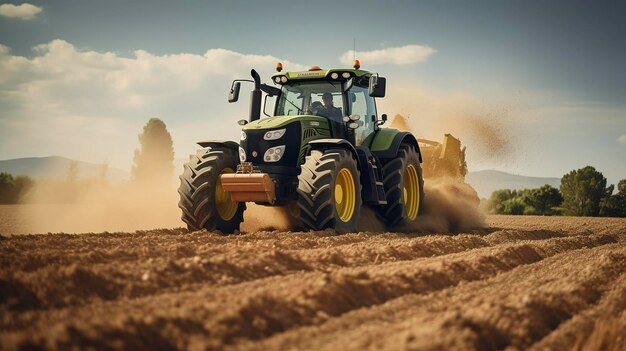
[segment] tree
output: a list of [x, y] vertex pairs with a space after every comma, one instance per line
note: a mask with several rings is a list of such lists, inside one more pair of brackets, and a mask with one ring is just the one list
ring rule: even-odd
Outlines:
[[4, 173], [0, 173], [0, 203], [11, 204], [19, 202], [24, 194], [31, 189], [34, 184], [33, 180], [31, 178], [24, 176], [13, 177], [11, 174], [2, 172]]
[[493, 192], [488, 201], [489, 204], [490, 212], [497, 214], [505, 214], [505, 207], [504, 202], [516, 196], [516, 192], [509, 189], [500, 189], [502, 190], [497, 190]]
[[606, 200], [601, 210], [600, 214], [601, 216], [618, 217], [626, 217], [626, 179], [622, 179], [618, 184], [618, 193], [610, 196]]
[[596, 171], [594, 167], [586, 166], [586, 167], [572, 171], [562, 177], [560, 188], [563, 198], [563, 202], [562, 206], [568, 215], [585, 216], [597, 216], [600, 211], [600, 205], [603, 200], [610, 196], [613, 190], [613, 186], [606, 187], [607, 180], [600, 172]]
[[174, 156], [172, 139], [163, 121], [157, 118], [151, 118], [143, 128], [143, 133], [139, 135], [140, 148], [135, 151], [132, 173], [135, 180], [140, 183], [151, 183], [156, 181], [169, 182], [173, 176], [173, 164]]
[[526, 207], [522, 198], [518, 197], [513, 197], [513, 198], [506, 200], [503, 204], [504, 208], [503, 212], [504, 214], [515, 215], [520, 215], [524, 214]]
[[0, 175], [0, 203], [11, 203], [12, 194], [13, 190], [14, 183], [14, 179], [12, 175], [8, 173], [2, 172]]
[[625, 195], [626, 197], [626, 179], [623, 179], [618, 182], [617, 190], [618, 188], [618, 194]]
[[559, 190], [547, 184], [539, 188], [529, 190], [524, 197], [524, 203], [535, 210], [530, 213], [542, 215], [553, 215], [558, 213], [554, 208], [558, 207], [563, 202], [563, 198]]

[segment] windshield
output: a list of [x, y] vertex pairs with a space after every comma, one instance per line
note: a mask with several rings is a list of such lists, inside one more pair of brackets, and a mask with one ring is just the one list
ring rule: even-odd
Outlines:
[[284, 85], [277, 106], [275, 115], [279, 116], [284, 115], [300, 115], [304, 114], [313, 115], [317, 115], [340, 120], [343, 115], [343, 95], [341, 89], [341, 84], [338, 82], [333, 83], [325, 81], [298, 83], [290, 85]]

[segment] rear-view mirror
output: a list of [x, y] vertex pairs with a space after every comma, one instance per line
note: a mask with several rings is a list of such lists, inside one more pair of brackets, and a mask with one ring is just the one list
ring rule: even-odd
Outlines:
[[372, 97], [383, 97], [385, 96], [386, 86], [386, 80], [384, 77], [380, 77], [376, 75], [372, 75], [370, 78], [369, 85], [369, 95]]
[[229, 103], [232, 103], [238, 101], [239, 94], [240, 90], [241, 84], [240, 82], [235, 82], [231, 88], [228, 98]]

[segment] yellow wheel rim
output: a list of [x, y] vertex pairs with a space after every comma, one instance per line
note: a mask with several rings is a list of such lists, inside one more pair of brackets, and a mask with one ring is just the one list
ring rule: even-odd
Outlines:
[[342, 168], [339, 172], [336, 179], [334, 193], [335, 203], [335, 207], [341, 221], [348, 222], [352, 217], [354, 213], [356, 200], [356, 196], [355, 183], [351, 172], [346, 168]]
[[419, 182], [418, 175], [416, 169], [413, 165], [408, 165], [405, 171], [403, 193], [404, 191], [404, 201], [406, 213], [409, 220], [415, 220], [417, 216], [419, 209], [420, 196], [419, 187]]
[[[222, 220], [227, 221], [232, 219], [237, 211], [238, 206], [237, 202], [231, 200], [230, 193], [224, 190], [222, 186], [220, 177], [218, 175], [215, 191], [215, 204], [218, 214]], [[222, 170], [222, 173], [235, 173], [231, 168], [226, 168]]]

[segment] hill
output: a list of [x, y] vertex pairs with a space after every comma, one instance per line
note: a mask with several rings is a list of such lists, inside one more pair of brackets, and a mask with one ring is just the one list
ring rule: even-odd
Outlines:
[[552, 177], [534, 177], [512, 174], [495, 170], [483, 170], [481, 171], [469, 172], [466, 177], [466, 182], [472, 186], [478, 193], [479, 197], [484, 198], [488, 198], [493, 191], [501, 189], [517, 189], [536, 188], [548, 184], [554, 187], [558, 188], [560, 184], [560, 178]]
[[[56, 156], [50, 156], [48, 157], [34, 157], [4, 160], [0, 161], [0, 172], [6, 172], [16, 176], [23, 175], [36, 179], [61, 180], [66, 178], [69, 166], [73, 160], [64, 157]], [[97, 178], [103, 165], [79, 161], [77, 161], [78, 175], [79, 179]], [[109, 167], [107, 173], [107, 180], [114, 182], [118, 182], [125, 181], [130, 179], [130, 173], [120, 169]]]

